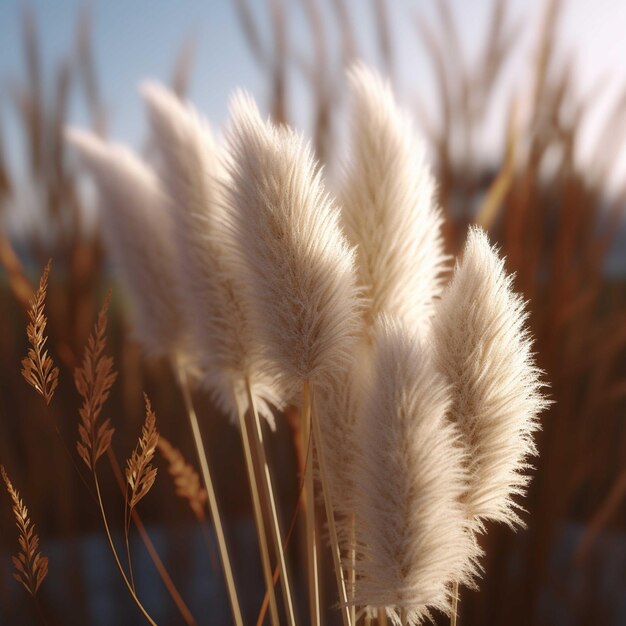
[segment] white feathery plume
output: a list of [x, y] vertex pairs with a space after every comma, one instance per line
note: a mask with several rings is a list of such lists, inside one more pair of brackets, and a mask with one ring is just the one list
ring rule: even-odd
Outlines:
[[292, 130], [264, 123], [252, 98], [241, 92], [233, 99], [231, 110], [232, 121], [227, 132], [227, 142], [230, 149], [228, 201], [232, 209], [227, 218], [241, 250], [250, 298], [254, 305], [260, 335], [277, 370], [291, 385], [300, 386], [306, 381], [319, 388], [324, 385], [349, 362], [351, 350], [358, 333], [359, 315], [353, 253], [340, 230], [339, 213], [325, 189], [321, 175], [308, 144]]
[[443, 295], [434, 318], [434, 337], [439, 368], [451, 384], [452, 394], [451, 416], [457, 424], [469, 450], [469, 485], [466, 497], [468, 516], [476, 519], [501, 521], [510, 525], [521, 524], [513, 497], [524, 494], [528, 479], [524, 472], [528, 457], [536, 453], [532, 435], [539, 426], [537, 416], [547, 403], [541, 392], [540, 372], [534, 364], [530, 337], [524, 325], [527, 316], [522, 298], [512, 291], [512, 277], [505, 274], [504, 263], [490, 244], [487, 236], [480, 228], [472, 228], [469, 232], [462, 260], [456, 265], [451, 282]]
[[[335, 512], [345, 517], [352, 512], [351, 497], [354, 492], [353, 462], [356, 449], [354, 443], [358, 436], [358, 423], [362, 401], [370, 379], [372, 354], [371, 345], [364, 337], [354, 348], [354, 357], [350, 364], [338, 374], [318, 396], [317, 407], [324, 440], [324, 446], [329, 468], [329, 480]], [[343, 534], [347, 529], [339, 527]]]
[[476, 562], [480, 552], [465, 513], [462, 498], [466, 486], [465, 453], [457, 427], [446, 418], [450, 403], [450, 389], [433, 365], [428, 345], [421, 340], [418, 331], [401, 320], [381, 315], [373, 329], [374, 349], [372, 378], [365, 397], [360, 428], [360, 445], [355, 466], [355, 492], [354, 501], [357, 535], [357, 573], [355, 601], [357, 606], [384, 606], [394, 623], [417, 624], [434, 608], [448, 613], [450, 606], [451, 582], [456, 581], [471, 585], [477, 569]]
[[448, 259], [444, 251], [441, 210], [436, 206], [434, 179], [424, 160], [424, 146], [417, 136], [410, 117], [396, 105], [390, 86], [374, 71], [359, 62], [350, 69], [352, 137], [351, 157], [346, 166], [340, 193], [344, 229], [351, 243], [357, 247], [359, 285], [363, 288], [371, 324], [382, 313], [399, 316], [424, 330], [433, 311], [434, 300], [439, 296], [443, 286], [442, 277]]
[[275, 379], [267, 373], [267, 364], [263, 361], [243, 298], [244, 286], [234, 271], [233, 250], [224, 231], [222, 192], [225, 175], [219, 156], [219, 149], [208, 124], [191, 105], [181, 102], [177, 96], [159, 84], [147, 82], [142, 85], [141, 92], [146, 102], [154, 143], [159, 159], [157, 170], [168, 194], [178, 261], [177, 295], [190, 328], [202, 370], [202, 377], [223, 409], [236, 421], [238, 408], [245, 410], [248, 403], [245, 382], [249, 378], [256, 407], [274, 428], [274, 418], [270, 405], [281, 406], [280, 390]]
[[100, 217], [107, 247], [134, 305], [134, 333], [149, 354], [160, 356], [183, 351], [182, 327], [180, 312], [172, 295], [176, 279], [174, 271], [174, 248], [167, 234], [170, 228], [164, 195], [153, 171], [126, 147], [104, 141], [92, 133], [69, 129], [65, 137], [74, 147], [95, 181], [99, 194]]

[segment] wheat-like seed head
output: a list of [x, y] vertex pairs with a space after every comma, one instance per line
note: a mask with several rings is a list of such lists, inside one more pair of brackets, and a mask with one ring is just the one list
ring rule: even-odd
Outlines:
[[365, 396], [355, 464], [355, 509], [358, 547], [355, 603], [359, 606], [383, 606], [397, 624], [402, 611], [407, 611], [409, 625], [419, 623], [431, 608], [449, 611], [450, 583], [472, 584], [479, 551], [470, 528], [461, 499], [466, 486], [465, 455], [458, 429], [446, 419], [450, 401], [450, 389], [434, 367], [426, 344], [421, 341], [416, 330], [399, 320], [381, 317], [374, 328], [374, 348], [373, 375]]
[[536, 368], [531, 350], [531, 340], [525, 326], [526, 315], [522, 298], [512, 291], [512, 278], [505, 275], [504, 264], [482, 230], [475, 228], [469, 232], [462, 260], [456, 265], [453, 277], [438, 306], [434, 321], [434, 336], [439, 366], [451, 385], [452, 396], [451, 415], [461, 431], [469, 452], [469, 487], [466, 496], [468, 515], [477, 519], [502, 521], [510, 525], [521, 524], [514, 497], [524, 493], [528, 478], [525, 474], [528, 457], [536, 453], [532, 435], [539, 426], [537, 415], [547, 405], [541, 391], [540, 371]]
[[156, 426], [156, 417], [148, 397], [145, 393], [144, 396], [146, 411], [146, 416], [141, 435], [136, 447], [127, 461], [126, 468], [126, 478], [129, 491], [127, 498], [129, 510], [132, 511], [138, 503], [150, 490], [156, 478], [157, 468], [151, 465], [159, 439], [159, 435]]
[[222, 408], [236, 420], [238, 407], [247, 407], [246, 379], [250, 380], [256, 407], [273, 427], [274, 419], [270, 405], [281, 405], [280, 391], [275, 380], [269, 375], [250, 322], [250, 312], [246, 310], [240, 278], [233, 270], [233, 251], [224, 233], [223, 218], [224, 207], [220, 199], [224, 186], [218, 183], [226, 176], [219, 159], [218, 148], [208, 125], [191, 105], [183, 103], [172, 93], [158, 84], [145, 83], [141, 90], [146, 101], [155, 146], [160, 159], [157, 170], [168, 195], [178, 262], [177, 296], [190, 327], [205, 381]]
[[203, 488], [198, 474], [192, 466], [186, 462], [181, 452], [162, 436], [159, 436], [157, 447], [161, 454], [168, 464], [168, 470], [173, 479], [177, 495], [182, 498], [188, 501], [189, 505], [197, 519], [202, 522], [205, 518], [205, 509], [207, 501], [207, 490]]
[[299, 386], [308, 379], [315, 386], [324, 386], [347, 364], [359, 327], [359, 316], [353, 254], [340, 230], [338, 212], [324, 187], [321, 174], [309, 147], [299, 135], [287, 128], [277, 128], [262, 120], [254, 101], [244, 93], [239, 93], [232, 102], [230, 126], [226, 134], [230, 155], [227, 200], [230, 210], [226, 217], [243, 259], [245, 280], [261, 337], [276, 371], [291, 384]]
[[39, 286], [31, 302], [28, 313], [29, 321], [27, 328], [27, 335], [30, 345], [27, 355], [22, 361], [22, 368], [21, 372], [26, 381], [43, 397], [48, 406], [51, 400], [58, 383], [59, 370], [54, 364], [45, 346], [47, 339], [45, 332], [47, 321], [45, 313], [45, 303], [49, 274], [51, 266], [51, 260], [49, 260], [40, 279]]
[[48, 558], [42, 555], [39, 549], [39, 538], [35, 530], [35, 526], [30, 520], [28, 510], [21, 498], [19, 493], [13, 486], [4, 467], [0, 465], [0, 472], [12, 501], [12, 507], [19, 534], [18, 540], [20, 549], [17, 555], [12, 558], [15, 569], [14, 578], [24, 586], [31, 595], [35, 596], [48, 571]]
[[135, 319], [133, 326], [135, 334], [149, 354], [167, 356], [184, 350], [181, 332], [184, 328], [174, 294], [176, 281], [174, 251], [169, 232], [170, 228], [164, 195], [152, 170], [125, 147], [103, 141], [92, 134], [76, 130], [70, 130], [65, 133], [68, 141], [73, 144], [95, 181], [99, 192], [101, 221], [107, 247], [134, 304]]
[[94, 329], [88, 339], [83, 356], [82, 365], [75, 369], [74, 377], [77, 390], [83, 401], [80, 411], [79, 438], [77, 445], [78, 453], [91, 471], [95, 471], [96, 464], [99, 459], [107, 450], [110, 445], [114, 430], [111, 426], [109, 418], [99, 422], [103, 406], [109, 395], [111, 387], [117, 376], [113, 366], [113, 358], [104, 354], [106, 347], [107, 314], [110, 300], [110, 292], [106, 298], [100, 311]]
[[410, 117], [396, 106], [390, 86], [374, 71], [358, 63], [350, 69], [352, 137], [350, 160], [346, 163], [340, 195], [344, 228], [349, 240], [357, 249], [359, 283], [365, 295], [369, 320], [372, 324], [380, 312], [401, 317], [425, 331], [433, 311], [434, 302], [442, 290], [442, 274], [446, 266], [442, 230], [442, 216], [435, 199], [435, 181], [424, 160], [424, 146], [417, 136]]

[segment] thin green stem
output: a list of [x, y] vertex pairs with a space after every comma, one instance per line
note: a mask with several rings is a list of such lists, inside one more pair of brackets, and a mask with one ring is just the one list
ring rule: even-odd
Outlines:
[[119, 559], [109, 528], [103, 503], [96, 471], [94, 468], [93, 474], [97, 498], [103, 523], [112, 553], [119, 571], [131, 596], [146, 619], [151, 626], [157, 626], [157, 625], [147, 612], [137, 597], [128, 579]]
[[315, 407], [313, 392], [311, 389], [311, 396], [312, 418], [314, 441], [320, 473], [323, 495], [330, 538], [331, 550], [333, 558], [335, 573], [339, 596], [339, 601], [344, 626], [353, 626], [351, 619], [351, 613], [349, 605], [341, 560], [341, 555], [340, 551], [328, 476], [328, 470], [326, 465], [321, 428]]
[[234, 622], [236, 626], [243, 626], [243, 620], [237, 594], [231, 563], [228, 552], [216, 495], [201, 434], [197, 417], [192, 401], [186, 374], [184, 368], [176, 363], [176, 373], [188, 416], [205, 486], [207, 492], [209, 505], [216, 533], [220, 555], [224, 572], [227, 590]]
[[253, 420], [253, 432], [255, 436], [254, 441], [259, 462], [261, 475], [261, 485], [265, 501], [269, 509], [268, 512], [271, 522], [270, 528], [275, 550], [278, 557], [278, 563], [280, 570], [280, 577], [288, 626], [295, 626], [296, 622], [291, 591], [282, 542], [282, 537], [270, 472], [265, 452], [261, 423], [253, 398], [249, 379], [246, 379], [246, 388], [250, 410]]

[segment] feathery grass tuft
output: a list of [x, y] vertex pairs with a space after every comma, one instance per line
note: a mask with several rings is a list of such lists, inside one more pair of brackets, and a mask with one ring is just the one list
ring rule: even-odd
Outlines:
[[442, 291], [442, 274], [446, 267], [442, 229], [443, 218], [435, 200], [435, 181], [425, 162], [424, 147], [418, 138], [410, 117], [396, 105], [390, 86], [374, 71], [362, 64], [357, 64], [348, 72], [351, 89], [352, 150], [343, 177], [340, 196], [343, 222], [348, 239], [356, 246], [359, 283], [364, 293], [369, 321], [373, 324], [380, 313], [403, 317], [424, 331], [433, 312], [434, 301]]
[[506, 275], [503, 262], [481, 229], [473, 228], [469, 232], [462, 260], [456, 265], [451, 282], [443, 295], [434, 319], [434, 335], [439, 367], [451, 385], [451, 416], [459, 428], [469, 452], [469, 485], [466, 497], [468, 516], [482, 520], [502, 521], [511, 526], [522, 523], [517, 512], [520, 507], [514, 500], [515, 496], [523, 495], [529, 479], [523, 472], [528, 468], [527, 459], [537, 452], [531, 435], [539, 426], [537, 415], [548, 404], [541, 392], [540, 372], [534, 363], [529, 334], [525, 327], [526, 314], [523, 299], [512, 291], [512, 277]]
[[268, 374], [243, 296], [244, 288], [234, 270], [233, 251], [223, 231], [223, 181], [225, 174], [220, 158], [220, 151], [208, 124], [191, 105], [183, 102], [163, 86], [153, 83], [143, 83], [141, 90], [147, 105], [153, 138], [158, 157], [157, 172], [167, 195], [178, 262], [176, 287], [182, 310], [190, 328], [202, 370], [201, 375], [220, 407], [236, 422], [238, 406], [247, 407], [245, 380], [249, 378], [257, 408], [273, 429], [274, 421], [271, 405], [282, 407], [281, 391], [275, 379]]
[[79, 438], [77, 445], [78, 453], [90, 470], [95, 471], [97, 461], [106, 451], [110, 445], [114, 431], [108, 418], [98, 424], [103, 405], [109, 395], [110, 389], [116, 378], [117, 374], [113, 368], [113, 358], [105, 355], [106, 341], [107, 314], [110, 301], [109, 291], [99, 313], [95, 327], [88, 339], [83, 358], [82, 365], [75, 370], [75, 385], [83, 401], [80, 411]]
[[382, 316], [374, 327], [374, 352], [373, 377], [366, 393], [360, 427], [360, 447], [356, 458], [354, 507], [357, 533], [357, 574], [355, 600], [357, 606], [386, 607], [387, 614], [398, 624], [401, 614], [406, 617], [405, 625], [419, 623], [433, 608], [449, 611], [451, 582], [457, 580], [470, 584], [476, 572], [476, 562], [479, 552], [461, 500], [467, 480], [465, 454], [458, 429], [446, 419], [450, 404], [450, 388], [434, 368], [427, 345], [420, 339], [418, 332], [401, 321]]
[[181, 320], [177, 300], [174, 296], [176, 280], [174, 248], [169, 232], [171, 227], [165, 204], [165, 198], [154, 172], [127, 148], [104, 141], [90, 133], [69, 129], [65, 134], [94, 179], [99, 192], [100, 214], [105, 242], [134, 305], [134, 333], [148, 353], [157, 356], [168, 356], [173, 353], [186, 351], [185, 338], [181, 336], [185, 327]]
[[230, 153], [227, 201], [230, 209], [226, 217], [242, 255], [248, 293], [256, 314], [259, 335], [263, 340], [269, 358], [278, 372], [295, 387], [308, 380], [315, 386], [324, 385], [349, 362], [351, 350], [358, 333], [359, 316], [354, 255], [339, 227], [339, 213], [324, 186], [321, 172], [306, 141], [291, 129], [273, 126], [263, 121], [252, 98], [241, 91], [231, 104], [231, 123], [226, 135]]
[[28, 313], [29, 321], [27, 328], [28, 341], [31, 345], [26, 356], [22, 361], [22, 374], [25, 379], [44, 399], [48, 406], [58, 384], [59, 370], [54, 364], [45, 346], [47, 339], [45, 332], [47, 321], [45, 313], [45, 303], [49, 274], [51, 267], [51, 260], [49, 260], [40, 279], [39, 286], [31, 301]]
[[156, 426], [156, 416], [152, 409], [148, 396], [144, 394], [146, 409], [146, 417], [140, 438], [136, 447], [127, 461], [126, 474], [127, 484], [130, 490], [128, 497], [129, 512], [133, 510], [138, 503], [149, 491], [154, 483], [157, 473], [157, 468], [151, 465], [159, 439], [159, 435]]
[[15, 569], [14, 578], [23, 585], [32, 596], [36, 595], [39, 588], [48, 573], [48, 558], [42, 555], [39, 549], [39, 538], [35, 530], [35, 526], [30, 520], [28, 510], [21, 498], [19, 493], [13, 486], [4, 467], [0, 465], [0, 471], [13, 504], [13, 510], [19, 534], [19, 541], [20, 550], [17, 555], [12, 558]]
[[207, 491], [202, 487], [198, 473], [190, 464], [186, 462], [181, 452], [176, 448], [166, 439], [160, 434], [157, 444], [157, 448], [168, 464], [168, 472], [173, 478], [177, 496], [182, 498], [188, 501], [189, 505], [197, 519], [202, 522], [205, 518], [205, 509], [207, 502]]

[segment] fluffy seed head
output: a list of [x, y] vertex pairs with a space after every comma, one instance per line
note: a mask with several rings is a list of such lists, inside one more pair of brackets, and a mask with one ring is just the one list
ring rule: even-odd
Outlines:
[[424, 161], [424, 147], [416, 135], [410, 117], [397, 107], [389, 85], [374, 71], [358, 63], [350, 70], [352, 135], [351, 158], [346, 167], [340, 194], [345, 231], [351, 243], [357, 247], [359, 283], [365, 293], [371, 323], [381, 313], [399, 316], [424, 330], [433, 311], [434, 301], [442, 289], [442, 274], [446, 264], [442, 234], [442, 215], [435, 202], [435, 185], [433, 177]]
[[232, 122], [227, 134], [231, 157], [227, 200], [232, 210], [229, 216], [231, 231], [238, 242], [243, 258], [250, 300], [254, 305], [259, 330], [269, 357], [286, 380], [299, 385], [307, 379], [317, 386], [323, 385], [348, 362], [358, 328], [357, 293], [353, 254], [341, 232], [338, 222], [339, 215], [326, 191], [309, 146], [294, 131], [263, 122], [253, 99], [241, 93], [234, 98], [231, 110]]
[[510, 525], [520, 523], [513, 497], [524, 493], [528, 478], [524, 473], [528, 457], [536, 453], [532, 435], [538, 427], [537, 415], [547, 405], [541, 391], [540, 373], [534, 364], [529, 335], [524, 326], [526, 315], [522, 299], [512, 291], [512, 278], [505, 275], [504, 264], [482, 230], [470, 229], [462, 260], [455, 268], [453, 277], [439, 304], [434, 321], [434, 336], [439, 366], [451, 385], [452, 395], [451, 416], [458, 425], [469, 451], [469, 488], [466, 496], [468, 515], [476, 519], [502, 521]]
[[450, 404], [450, 390], [433, 366], [426, 345], [422, 343], [416, 331], [400, 321], [382, 316], [374, 328], [373, 377], [364, 401], [360, 438], [361, 448], [356, 462], [355, 485], [355, 508], [358, 546], [356, 596], [356, 605], [384, 606], [396, 623], [403, 609], [407, 612], [409, 624], [418, 624], [431, 608], [448, 611], [452, 581], [470, 585], [475, 572], [478, 549], [461, 500], [466, 482], [464, 450], [460, 444], [458, 430], [446, 417]]
[[156, 355], [168, 355], [181, 349], [181, 318], [173, 295], [175, 282], [173, 246], [168, 236], [169, 226], [164, 197], [154, 173], [127, 148], [103, 141], [93, 134], [75, 130], [68, 130], [66, 136], [95, 180], [99, 193], [100, 215], [107, 247], [134, 304], [134, 333], [149, 353]]
[[235, 270], [234, 251], [224, 230], [224, 207], [221, 198], [225, 173], [219, 159], [219, 148], [208, 125], [191, 105], [183, 103], [172, 93], [159, 84], [145, 83], [141, 90], [147, 105], [154, 143], [159, 160], [158, 171], [167, 195], [176, 249], [177, 295], [192, 335], [206, 385], [210, 388], [222, 409], [236, 419], [238, 407], [246, 408], [247, 402], [245, 379], [250, 379], [256, 406], [272, 425], [274, 420], [270, 404], [281, 406], [280, 391], [275, 380], [267, 372], [243, 297], [244, 287]]

